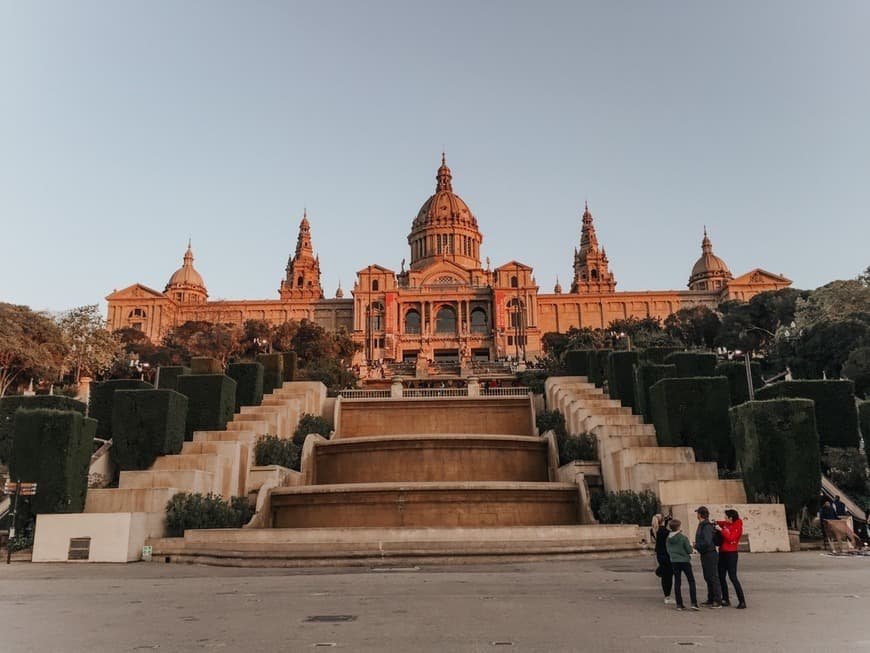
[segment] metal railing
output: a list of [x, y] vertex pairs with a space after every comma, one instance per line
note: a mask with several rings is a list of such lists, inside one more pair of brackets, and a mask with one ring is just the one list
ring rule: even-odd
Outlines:
[[481, 396], [502, 396], [506, 397], [523, 396], [527, 395], [530, 391], [529, 387], [522, 386], [524, 387], [501, 387], [481, 388], [480, 392]]

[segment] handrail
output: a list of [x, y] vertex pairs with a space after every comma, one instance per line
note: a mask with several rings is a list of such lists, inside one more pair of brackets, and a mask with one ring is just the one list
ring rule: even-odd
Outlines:
[[821, 478], [822, 492], [831, 499], [835, 496], [839, 496], [846, 508], [853, 517], [859, 521], [866, 522], [869, 515], [832, 482], [831, 479], [822, 474]]

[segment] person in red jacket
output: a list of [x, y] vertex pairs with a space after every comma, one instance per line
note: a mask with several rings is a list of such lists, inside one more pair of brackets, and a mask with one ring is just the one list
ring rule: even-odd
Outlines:
[[746, 609], [745, 598], [742, 587], [737, 576], [738, 550], [739, 542], [743, 532], [743, 525], [738, 512], [732, 508], [725, 511], [726, 521], [716, 521], [715, 529], [721, 533], [723, 541], [719, 548], [718, 569], [718, 574], [722, 591], [722, 606], [730, 605], [726, 580], [726, 573], [733, 586], [738, 600], [737, 609]]

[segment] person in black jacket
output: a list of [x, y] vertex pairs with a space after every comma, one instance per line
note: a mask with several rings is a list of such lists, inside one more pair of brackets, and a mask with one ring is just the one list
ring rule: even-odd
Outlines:
[[661, 585], [664, 596], [664, 604], [670, 604], [674, 602], [671, 596], [673, 581], [673, 570], [670, 558], [667, 551], [667, 539], [671, 531], [668, 527], [668, 523], [670, 519], [670, 515], [664, 517], [660, 514], [655, 514], [651, 527], [651, 531], [655, 544], [655, 549], [657, 564], [656, 574], [660, 577]]
[[714, 541], [715, 526], [709, 521], [709, 511], [707, 507], [701, 506], [695, 510], [699, 522], [695, 537], [695, 549], [699, 552], [704, 579], [707, 586], [707, 600], [701, 604], [713, 608], [721, 608], [722, 595], [718, 572], [718, 555]]

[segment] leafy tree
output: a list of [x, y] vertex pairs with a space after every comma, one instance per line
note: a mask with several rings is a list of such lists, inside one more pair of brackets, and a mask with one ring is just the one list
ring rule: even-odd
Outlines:
[[297, 322], [292, 320], [278, 325], [272, 330], [271, 337], [272, 347], [274, 351], [289, 351], [293, 346], [293, 341], [299, 326]]
[[612, 333], [626, 334], [630, 337], [632, 345], [641, 348], [653, 346], [666, 346], [674, 343], [672, 338], [665, 331], [659, 318], [653, 317], [638, 318], [632, 317], [612, 321], [607, 330]]
[[589, 327], [576, 328], [571, 326], [566, 333], [568, 339], [568, 343], [565, 350], [582, 349], [600, 349], [604, 347], [606, 336], [605, 332], [600, 329], [593, 329]]
[[567, 348], [569, 341], [568, 335], [556, 332], [548, 332], [543, 335], [541, 339], [544, 352], [549, 356], [559, 358]]
[[718, 315], [707, 306], [695, 306], [680, 309], [666, 318], [664, 324], [666, 333], [686, 347], [700, 347], [713, 348], [721, 326], [721, 321]]
[[855, 384], [855, 391], [857, 396], [867, 396], [870, 392], [870, 346], [861, 346], [852, 350], [849, 355], [843, 366], [842, 371], [843, 376], [852, 380]]
[[835, 321], [856, 313], [867, 312], [870, 305], [870, 287], [858, 280], [837, 280], [823, 286], [810, 293], [807, 297], [799, 299], [796, 306], [794, 321], [797, 329], [807, 329], [818, 323], [825, 321]]
[[731, 301], [721, 304], [719, 309], [723, 316], [719, 334], [714, 343], [733, 350], [767, 353], [775, 349], [775, 339], [794, 323], [797, 308], [801, 301], [810, 294], [806, 291], [787, 288], [776, 291], [770, 291], [756, 295], [747, 302], [737, 302]]
[[230, 323], [215, 323], [204, 321], [188, 321], [169, 332], [164, 340], [164, 345], [170, 349], [177, 350], [184, 353], [186, 358], [194, 356], [212, 357], [218, 360], [225, 366], [230, 357], [238, 354], [242, 349], [243, 330], [241, 326]]
[[244, 322], [240, 346], [241, 352], [243, 356], [251, 358], [255, 357], [259, 353], [272, 353], [273, 337], [275, 329], [270, 323], [264, 320], [254, 319], [249, 319]]
[[792, 354], [788, 361], [793, 372], [800, 378], [820, 378], [824, 375], [830, 378], [837, 378], [841, 375], [844, 365], [853, 350], [870, 345], [870, 319], [865, 320], [856, 317], [840, 320], [823, 320], [802, 331], [796, 339], [789, 343]]
[[66, 352], [66, 347], [60, 330], [55, 322], [45, 314], [33, 311], [29, 307], [4, 303], [0, 303], [0, 396], [4, 395], [10, 387], [29, 378], [56, 377], [61, 370]]
[[74, 382], [78, 383], [82, 374], [96, 376], [108, 371], [118, 359], [123, 359], [124, 350], [119, 339], [106, 329], [106, 323], [99, 311], [98, 305], [94, 304], [74, 308], [61, 315], [58, 322], [67, 351], [64, 363], [65, 367], [73, 373]]

